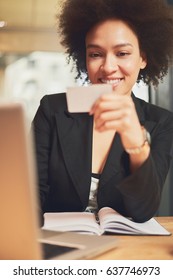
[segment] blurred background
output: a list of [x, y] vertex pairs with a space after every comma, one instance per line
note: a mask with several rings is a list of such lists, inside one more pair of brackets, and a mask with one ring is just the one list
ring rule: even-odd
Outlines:
[[71, 66], [67, 65], [66, 56], [62, 47], [61, 47], [57, 33], [57, 27], [56, 16], [59, 6], [59, 1], [55, 0], [0, 0], [0, 97], [16, 100], [21, 99], [27, 108], [27, 117], [31, 121], [38, 106], [40, 98], [44, 95], [64, 91], [68, 85], [72, 85], [76, 82], [74, 81], [75, 73], [71, 71]]
[[[60, 1], [56, 0], [0, 0], [0, 102], [7, 100], [19, 101], [23, 102], [26, 109], [28, 119], [30, 123], [39, 105], [39, 102], [43, 95], [48, 94], [57, 93], [65, 91], [68, 86], [81, 85], [81, 81], [75, 80], [76, 73], [71, 64], [67, 64], [67, 57], [63, 48], [60, 44], [57, 32], [57, 25], [56, 14], [59, 8]], [[171, 67], [168, 74], [156, 90], [152, 87], [141, 84], [134, 87], [134, 94], [147, 101], [168, 109], [173, 111], [173, 70]], [[173, 215], [173, 165], [172, 163], [165, 185], [162, 201], [159, 210], [157, 214], [161, 216], [166, 216]], [[171, 5], [173, 5], [173, 0], [166, 0]]]

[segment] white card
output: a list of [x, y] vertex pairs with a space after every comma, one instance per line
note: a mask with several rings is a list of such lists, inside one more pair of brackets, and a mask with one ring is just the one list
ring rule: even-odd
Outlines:
[[67, 90], [66, 95], [67, 101], [68, 111], [74, 113], [89, 112], [95, 102], [101, 95], [112, 92], [112, 86], [108, 84], [102, 84], [104, 85], [98, 84], [93, 84], [95, 85], [86, 86], [72, 87], [68, 87]]

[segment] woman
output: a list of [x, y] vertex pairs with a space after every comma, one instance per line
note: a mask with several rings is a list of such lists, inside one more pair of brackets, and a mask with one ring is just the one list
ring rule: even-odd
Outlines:
[[151, 218], [158, 209], [164, 182], [170, 166], [171, 150], [173, 139], [173, 114], [165, 109], [159, 108], [135, 97], [132, 92], [132, 88], [136, 82], [142, 80], [147, 84], [151, 83], [155, 86], [167, 73], [168, 68], [173, 56], [173, 11], [161, 0], [113, 0], [68, 0], [63, 2], [61, 12], [58, 18], [62, 44], [66, 47], [69, 57], [73, 58], [78, 72], [78, 78], [85, 72], [90, 83], [95, 84], [112, 84], [113, 91], [100, 97], [91, 109], [90, 113], [68, 113], [65, 93], [50, 95], [43, 97], [33, 122], [38, 170], [39, 187], [42, 213], [47, 212], [78, 211], [96, 211], [105, 206], [111, 207], [123, 215], [132, 217], [135, 222], [144, 222]]

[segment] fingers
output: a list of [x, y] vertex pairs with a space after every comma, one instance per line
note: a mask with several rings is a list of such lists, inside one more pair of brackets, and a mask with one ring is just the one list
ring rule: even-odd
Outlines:
[[128, 126], [132, 125], [131, 121], [132, 121], [134, 113], [136, 114], [133, 101], [132, 102], [131, 97], [121, 96], [116, 96], [111, 94], [109, 95], [105, 95], [98, 99], [94, 105], [90, 113], [95, 115], [94, 116], [95, 124], [95, 128], [100, 131], [111, 129], [114, 129], [118, 131], [121, 130], [127, 129]]
[[[97, 112], [97, 115], [100, 109], [100, 111], [104, 110], [109, 109], [109, 107], [113, 109], [115, 107], [116, 103], [119, 99], [119, 102], [120, 102], [119, 98], [117, 97], [113, 94], [105, 94], [107, 95], [103, 95], [99, 98], [97, 100], [94, 104], [90, 111], [91, 116], [92, 114], [96, 114]], [[118, 102], [117, 104], [117, 108], [119, 107]]]
[[122, 143], [125, 148], [130, 147], [136, 147], [140, 146], [143, 140], [143, 136], [140, 123], [138, 117], [133, 100], [130, 96], [119, 96], [112, 94], [108, 94], [99, 98], [95, 103], [90, 113], [94, 114], [94, 119], [95, 129], [99, 131], [99, 132], [103, 132], [109, 130], [113, 130], [119, 133]]

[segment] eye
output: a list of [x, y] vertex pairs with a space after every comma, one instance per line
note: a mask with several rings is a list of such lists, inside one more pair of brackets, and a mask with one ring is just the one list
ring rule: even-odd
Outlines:
[[101, 53], [95, 52], [91, 52], [93, 53], [89, 53], [88, 56], [92, 58], [97, 58], [102, 56]]
[[130, 55], [130, 53], [126, 51], [121, 51], [116, 54], [118, 57], [124, 57]]

